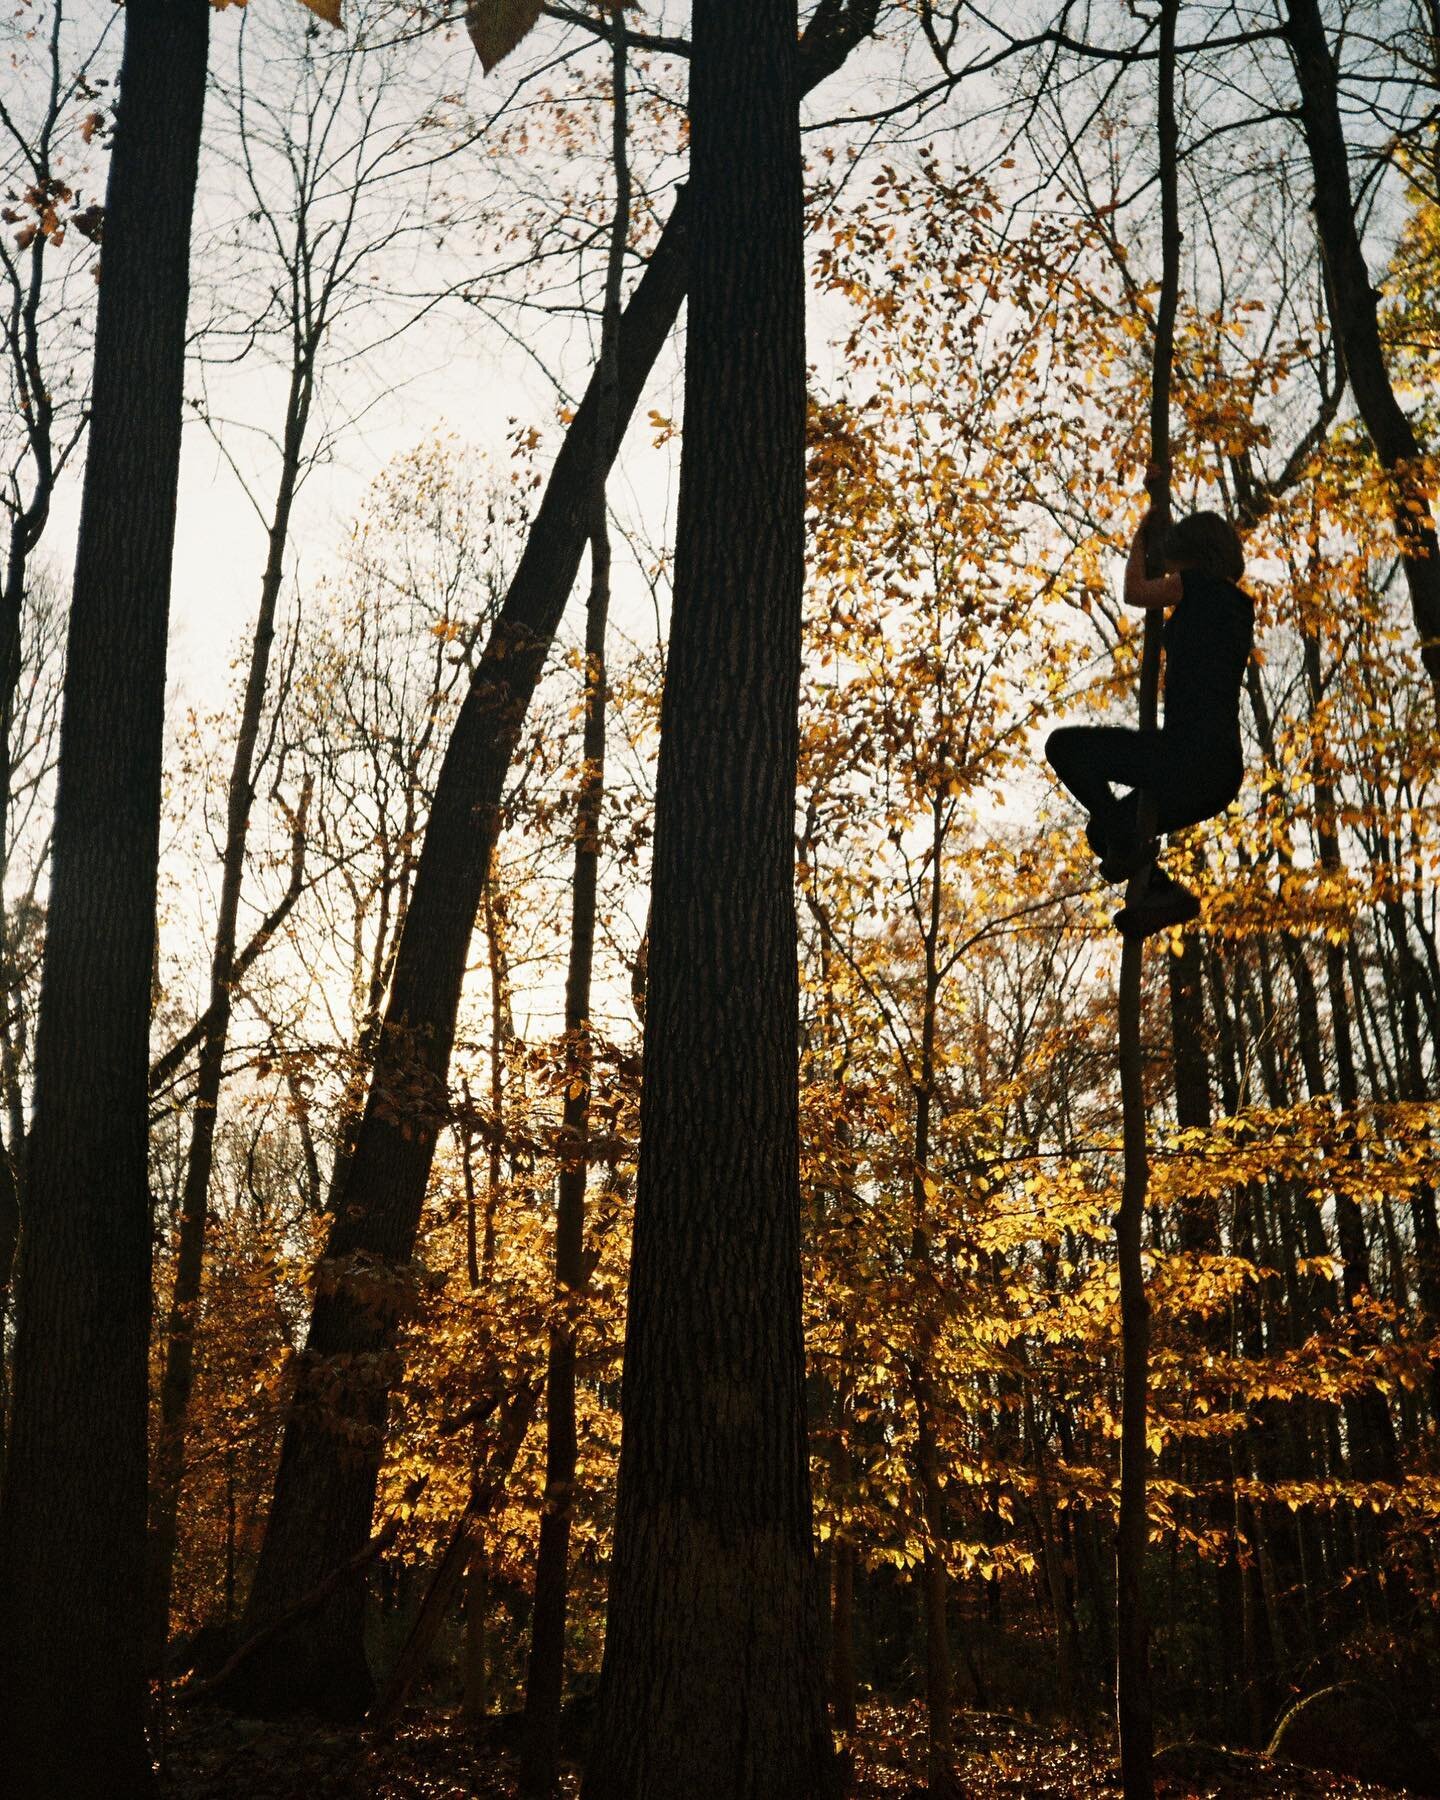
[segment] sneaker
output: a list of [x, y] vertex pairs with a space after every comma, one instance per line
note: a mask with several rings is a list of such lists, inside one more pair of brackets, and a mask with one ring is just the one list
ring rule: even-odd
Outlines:
[[1200, 904], [1193, 892], [1158, 870], [1144, 893], [1117, 914], [1113, 923], [1123, 936], [1132, 939], [1143, 939], [1160, 931], [1190, 922], [1200, 914]]

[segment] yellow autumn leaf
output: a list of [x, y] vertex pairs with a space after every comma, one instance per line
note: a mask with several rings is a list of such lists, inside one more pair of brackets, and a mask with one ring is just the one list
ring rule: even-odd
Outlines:
[[338, 30], [342, 25], [342, 0], [300, 0], [300, 3], [322, 20]]

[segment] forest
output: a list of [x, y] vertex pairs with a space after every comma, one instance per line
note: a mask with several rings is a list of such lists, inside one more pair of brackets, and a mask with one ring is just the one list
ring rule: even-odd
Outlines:
[[[123, 0], [18, 0], [1, 24], [0, 1123], [0, 1792], [9, 1800], [578, 1795], [584, 1800], [1440, 1795], [1440, 62], [1437, 0]], [[1184, 813], [1166, 798], [1201, 586], [1254, 619], [1228, 687], [1244, 774]], [[1056, 743], [1110, 745], [1139, 727], [1131, 804], [1077, 802]], [[1244, 543], [1241, 587], [1175, 548], [1196, 513]]]

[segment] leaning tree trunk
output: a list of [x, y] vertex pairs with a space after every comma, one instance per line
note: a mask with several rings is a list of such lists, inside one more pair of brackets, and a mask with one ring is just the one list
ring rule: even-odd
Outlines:
[[1331, 297], [1333, 320], [1353, 396], [1376, 455], [1392, 481], [1393, 517], [1423, 663], [1440, 703], [1440, 551], [1421, 463], [1425, 448], [1396, 396], [1385, 361], [1379, 327], [1379, 304], [1359, 238], [1339, 98], [1338, 71], [1317, 0], [1287, 0], [1285, 35], [1296, 71], [1302, 125], [1313, 171], [1315, 216]]
[[13, 1423], [0, 1535], [0, 1731], [5, 1747], [5, 1790], [15, 1800], [113, 1800], [150, 1789], [143, 1723], [142, 1639], [151, 1209], [147, 1176], [148, 1036], [154, 939], [168, 608], [180, 445], [190, 232], [204, 93], [209, 11], [207, 0], [130, 0], [107, 200], [105, 259], [97, 315], [92, 414], [70, 622], [48, 926], [36, 1047], [34, 1109], [19, 1267]]
[[[587, 540], [602, 383], [597, 370], [567, 431], [509, 590], [457, 720], [439, 775], [395, 966], [367, 1104], [323, 1256], [319, 1289], [284, 1437], [274, 1498], [245, 1615], [248, 1632], [281, 1615], [368, 1539], [399, 1315], [375, 1274], [404, 1266], [412, 1254], [436, 1138], [447, 1116], [446, 1077], [471, 935], [498, 829], [503, 787], [525, 715], [570, 593]], [[232, 1705], [261, 1713], [307, 1706], [351, 1718], [368, 1706], [372, 1685], [361, 1642], [363, 1591], [359, 1576], [269, 1639], [223, 1696]], [[682, 194], [620, 321], [615, 440], [618, 444], [686, 294], [692, 195]], [[826, 1], [801, 46], [799, 85], [806, 90], [835, 70], [874, 23], [878, 0]], [[397, 1091], [417, 1097], [403, 1118], [389, 1098]], [[358, 1265], [367, 1276], [352, 1292], [347, 1275]]]
[[798, 990], [792, 854], [803, 572], [805, 374], [802, 197], [794, 0], [696, 0], [692, 26], [690, 191], [694, 232], [674, 601], [661, 725], [637, 1200], [624, 1373], [623, 1431], [599, 1712], [583, 1788], [586, 1800], [802, 1800], [828, 1791], [834, 1757], [826, 1727], [808, 1476], [798, 1173]]
[[[326, 1283], [319, 1288], [284, 1438], [274, 1498], [246, 1611], [247, 1632], [278, 1616], [367, 1539], [379, 1466], [399, 1309], [379, 1292], [374, 1270], [403, 1266], [412, 1253], [436, 1137], [447, 1114], [445, 1081], [469, 945], [498, 828], [501, 795], [520, 728], [572, 586], [588, 533], [601, 387], [597, 371], [566, 434], [521, 559], [459, 715], [440, 772], [398, 951], [369, 1096], [323, 1255]], [[362, 1587], [358, 1577], [272, 1639], [224, 1692], [231, 1705], [263, 1713], [306, 1705], [341, 1719], [364, 1713], [373, 1690], [361, 1643]], [[688, 202], [681, 200], [625, 313], [618, 345], [617, 442], [685, 296]], [[419, 1100], [403, 1119], [389, 1097], [397, 1089]], [[362, 1293], [351, 1293], [345, 1275], [354, 1267], [367, 1271]], [[339, 1370], [351, 1371], [349, 1386], [335, 1387]], [[316, 1402], [322, 1388], [331, 1396], [324, 1410]]]

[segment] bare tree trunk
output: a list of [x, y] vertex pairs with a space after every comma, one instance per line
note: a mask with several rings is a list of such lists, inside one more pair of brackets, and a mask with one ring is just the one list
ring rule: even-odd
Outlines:
[[[1121, 1320], [1122, 1379], [1119, 1513], [1116, 1532], [1117, 1610], [1117, 1715], [1124, 1800], [1152, 1800], [1154, 1727], [1149, 1657], [1149, 1620], [1144, 1587], [1144, 1565], [1148, 1540], [1148, 1465], [1147, 1432], [1150, 1312], [1142, 1263], [1142, 1231], [1149, 1176], [1141, 1014], [1144, 940], [1128, 937], [1123, 945], [1118, 1000], [1119, 1056], [1124, 1142], [1122, 1196], [1116, 1220]], [[1160, 13], [1157, 110], [1162, 214], [1162, 278], [1153, 350], [1150, 434], [1152, 462], [1168, 466], [1170, 374], [1179, 279], [1178, 142], [1174, 89], [1177, 0], [1162, 0]], [[1155, 728], [1160, 655], [1159, 620], [1146, 613], [1139, 710], [1141, 729]], [[1158, 521], [1168, 519], [1168, 495]]]
[[1147, 1451], [1149, 1304], [1145, 1290], [1142, 1257], [1142, 1229], [1148, 1178], [1143, 1052], [1140, 1037], [1142, 940], [1130, 939], [1123, 948], [1119, 1002], [1121, 1026], [1120, 1062], [1125, 1149], [1122, 1196], [1116, 1222], [1120, 1282], [1122, 1373], [1119, 1517], [1116, 1532], [1117, 1602], [1117, 1710], [1125, 1800], [1149, 1800], [1153, 1793], [1153, 1714], [1149, 1670], [1149, 1623], [1144, 1588], [1144, 1562], [1148, 1540]]
[[492, 853], [490, 869], [484, 888], [483, 902], [491, 996], [491, 1034], [489, 1048], [491, 1120], [480, 1264], [481, 1279], [488, 1284], [493, 1272], [497, 1212], [499, 1203], [503, 1146], [505, 1133], [505, 1046], [514, 1033], [510, 1009], [508, 956], [504, 937], [505, 913], [497, 892], [498, 858]]
[[160, 1390], [160, 1415], [150, 1496], [149, 1603], [147, 1618], [152, 1666], [162, 1663], [167, 1642], [189, 1407], [194, 1381], [194, 1345], [198, 1322], [215, 1132], [234, 995], [238, 918], [255, 787], [256, 753], [268, 684], [277, 605], [283, 580], [285, 551], [313, 388], [313, 345], [292, 367], [279, 482], [268, 537], [268, 547], [227, 794], [226, 832], [210, 979], [181, 1206], [177, 1256]]
[[932, 831], [929, 862], [929, 902], [923, 941], [925, 975], [911, 1155], [912, 1275], [916, 1292], [916, 1324], [908, 1362], [910, 1387], [916, 1414], [916, 1469], [926, 1530], [922, 1582], [925, 1619], [927, 1738], [927, 1780], [930, 1793], [941, 1796], [957, 1793], [954, 1769], [954, 1678], [948, 1619], [949, 1576], [945, 1558], [946, 1532], [941, 1463], [935, 1428], [937, 1406], [931, 1367], [940, 1324], [928, 1219], [927, 1183], [929, 1174], [932, 1099], [934, 1091], [944, 839], [944, 797], [938, 792], [932, 799]]
[[6, 1747], [6, 1792], [17, 1800], [119, 1800], [151, 1789], [144, 1735], [142, 1638], [151, 1226], [147, 1162], [149, 1036], [169, 595], [180, 443], [190, 233], [205, 84], [209, 10], [206, 0], [134, 0], [127, 6], [120, 97], [107, 194], [105, 266], [97, 316], [92, 413], [71, 613], [49, 915], [36, 1052], [34, 1112], [19, 1266], [13, 1421], [0, 1530], [0, 1732]]
[[[474, 1185], [468, 1134], [474, 1110], [467, 1081], [462, 1085], [467, 1121], [464, 1151], [471, 1287], [488, 1286], [493, 1276], [496, 1223], [505, 1125], [504, 1051], [510, 1032], [507, 995], [508, 975], [503, 933], [503, 910], [497, 897], [498, 859], [493, 853], [483, 895], [491, 1005], [490, 1072], [490, 1128], [482, 1228], [477, 1245]], [[489, 1548], [483, 1529], [476, 1534], [465, 1579], [465, 1620], [462, 1715], [469, 1726], [478, 1726], [490, 1709], [490, 1655], [489, 1632], [490, 1582]], [[476, 1427], [474, 1482], [479, 1482], [483, 1447]]]
[[609, 249], [599, 364], [601, 388], [590, 537], [591, 577], [585, 647], [583, 761], [576, 811], [571, 938], [565, 1009], [565, 1078], [555, 1244], [555, 1300], [560, 1313], [550, 1331], [546, 1393], [547, 1440], [544, 1499], [540, 1522], [519, 1780], [524, 1795], [552, 1794], [557, 1780], [568, 1602], [569, 1546], [577, 1458], [574, 1309], [580, 1305], [587, 1279], [584, 1226], [592, 1068], [590, 1015], [602, 809], [604, 797], [607, 690], [606, 637], [610, 600], [611, 552], [607, 511], [607, 485], [618, 400], [617, 352], [623, 272], [630, 218], [626, 93], [626, 24], [621, 10], [612, 17], [613, 159], [617, 190]]
[[801, 1303], [798, 1144], [798, 1011], [793, 832], [804, 544], [804, 300], [795, 0], [697, 0], [693, 16], [690, 119], [694, 235], [674, 604], [661, 724], [639, 1174], [624, 1376], [623, 1434], [599, 1713], [583, 1787], [586, 1800], [808, 1800], [832, 1788], [835, 1760], [825, 1725], [818, 1600], [812, 1551]]

